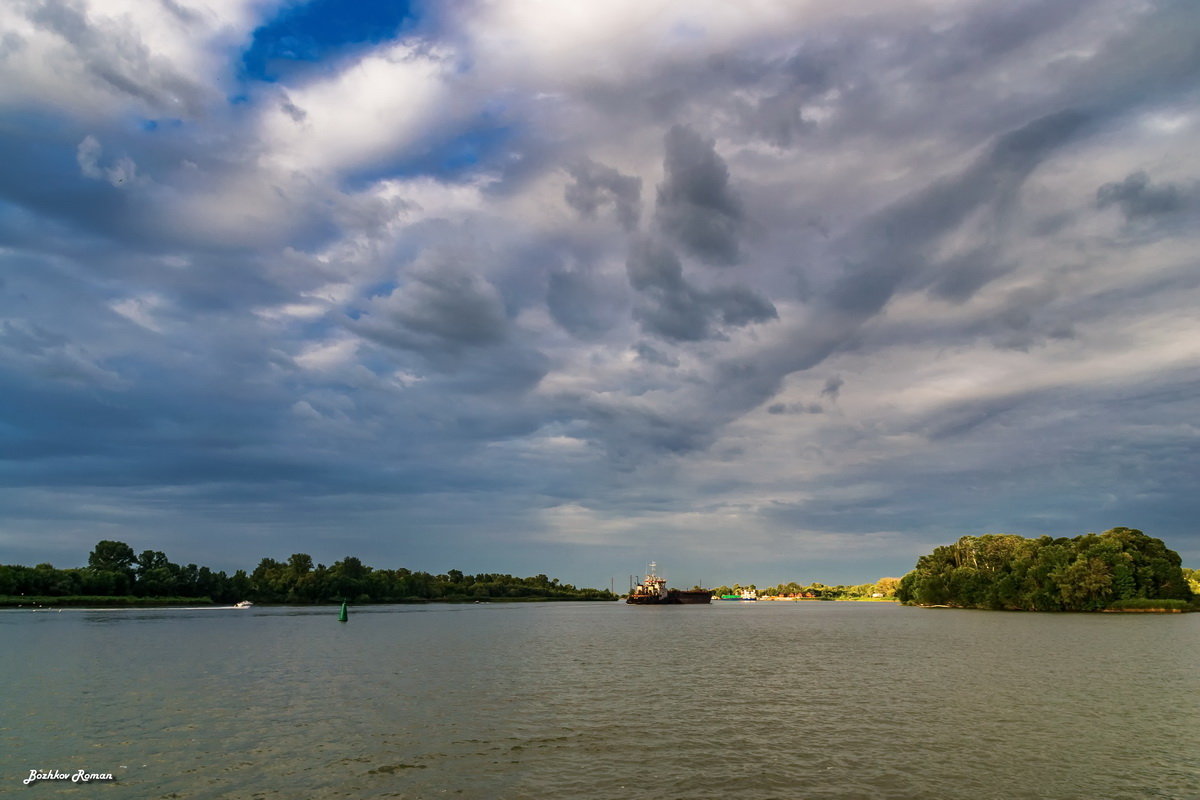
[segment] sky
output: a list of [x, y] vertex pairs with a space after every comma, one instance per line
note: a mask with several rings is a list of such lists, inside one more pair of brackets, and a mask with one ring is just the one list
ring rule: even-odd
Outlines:
[[1148, 532], [1200, 567], [1200, 46], [1200, 3], [1132, 0], [765, 0], [336, 2], [332, 0], [13, 0], [0, 8], [0, 562], [78, 567], [101, 538], [227, 571], [303, 551], [326, 565], [351, 554], [376, 567], [550, 575], [583, 586], [623, 585], [653, 559], [672, 584], [864, 582], [909, 571], [919, 555], [966, 534], [1075, 535], [1126, 525]]

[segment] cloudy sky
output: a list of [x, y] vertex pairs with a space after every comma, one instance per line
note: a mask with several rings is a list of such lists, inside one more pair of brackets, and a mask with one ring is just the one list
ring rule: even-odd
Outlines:
[[861, 581], [907, 572], [919, 554], [965, 534], [1074, 535], [1126, 524], [1158, 537], [1200, 567], [1200, 263], [1200, 3], [1129, 0], [744, 0], [338, 2], [330, 0], [12, 0], [0, 12], [0, 562], [78, 566], [99, 538], [230, 571], [303, 551], [326, 563], [352, 554], [377, 567], [551, 574], [582, 585], [620, 584], [654, 558], [674, 583]]

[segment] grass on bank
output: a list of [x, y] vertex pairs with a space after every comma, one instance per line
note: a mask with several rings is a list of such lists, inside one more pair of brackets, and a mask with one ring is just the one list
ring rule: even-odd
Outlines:
[[1113, 611], [1194, 611], [1198, 609], [1194, 601], [1190, 602], [1185, 600], [1169, 599], [1133, 598], [1129, 599], [1116, 601], [1109, 605], [1106, 610]]

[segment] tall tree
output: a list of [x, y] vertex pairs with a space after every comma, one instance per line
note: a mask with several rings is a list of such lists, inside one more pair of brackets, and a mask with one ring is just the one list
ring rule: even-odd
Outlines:
[[101, 540], [89, 555], [88, 560], [88, 567], [93, 570], [126, 574], [131, 574], [137, 559], [133, 550], [129, 545], [122, 542], [110, 540]]

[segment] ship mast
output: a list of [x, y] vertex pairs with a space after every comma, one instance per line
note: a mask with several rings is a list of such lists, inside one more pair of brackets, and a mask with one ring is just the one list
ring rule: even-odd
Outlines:
[[645, 583], [647, 590], [656, 594], [660, 597], [667, 597], [666, 580], [658, 576], [656, 572], [657, 564], [652, 561], [649, 565], [648, 573], [646, 577]]

